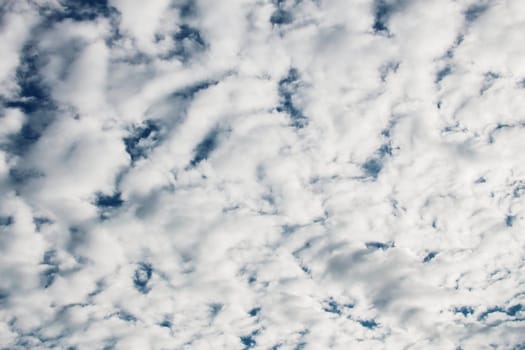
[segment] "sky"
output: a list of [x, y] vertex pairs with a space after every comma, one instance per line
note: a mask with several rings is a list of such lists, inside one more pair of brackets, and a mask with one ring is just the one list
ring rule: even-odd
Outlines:
[[0, 0], [0, 349], [156, 349], [307, 350], [314, 349], [525, 349], [525, 44], [525, 1], [513, 0]]

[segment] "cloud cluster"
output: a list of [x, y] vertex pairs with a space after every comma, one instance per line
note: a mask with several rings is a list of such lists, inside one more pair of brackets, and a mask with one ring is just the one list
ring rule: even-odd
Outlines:
[[521, 231], [525, 221], [525, 140], [525, 48], [522, 44], [525, 3], [518, 0], [452, 0], [262, 1], [164, 0], [141, 2], [129, 0], [6, 0], [0, 7], [0, 267], [0, 349], [434, 349], [525, 349], [525, 239]]

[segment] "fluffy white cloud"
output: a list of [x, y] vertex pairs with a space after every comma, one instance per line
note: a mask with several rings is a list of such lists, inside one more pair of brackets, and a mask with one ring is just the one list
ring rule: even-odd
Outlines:
[[520, 349], [525, 347], [524, 244], [523, 234], [525, 178], [523, 153], [525, 70], [522, 40], [525, 6], [519, 0], [427, 2], [404, 0], [314, 1], [91, 1], [7, 1], [0, 19], [0, 45], [4, 56], [0, 68], [0, 342], [8, 349], [350, 349]]
[[24, 45], [37, 21], [37, 17], [35, 13], [29, 9], [25, 1], [13, 2], [15, 1], [7, 1], [2, 7], [2, 18], [0, 24], [0, 49], [3, 53], [2, 61], [0, 64], [0, 97], [4, 98], [8, 98], [14, 94], [17, 88], [15, 81], [15, 71], [20, 62], [20, 55]]

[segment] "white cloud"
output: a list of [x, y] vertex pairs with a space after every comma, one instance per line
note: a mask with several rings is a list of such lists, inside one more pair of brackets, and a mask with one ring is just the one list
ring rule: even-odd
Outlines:
[[7, 3], [3, 5], [7, 10], [0, 23], [0, 49], [3, 53], [3, 57], [0, 66], [0, 96], [8, 98], [14, 94], [16, 90], [15, 74], [16, 69], [20, 62], [20, 55], [24, 45], [33, 27], [36, 23], [38, 18], [34, 12], [27, 9], [23, 1], [16, 3]]
[[172, 26], [177, 24], [178, 20], [175, 13], [169, 10], [170, 1], [166, 0], [154, 1], [145, 3], [138, 7], [136, 2], [132, 0], [110, 0], [110, 5], [115, 7], [120, 12], [120, 29], [125, 33], [131, 34], [132, 38], [136, 40], [137, 49], [143, 50], [149, 53], [155, 50], [155, 35], [160, 28], [162, 19], [167, 13], [171, 15], [170, 17]]
[[522, 259], [525, 181], [522, 154], [524, 70], [521, 40], [524, 11], [520, 1], [296, 1], [160, 1], [144, 3], [117, 0], [106, 2], [8, 2], [1, 19], [0, 44], [6, 56], [0, 67], [0, 275], [0, 342], [9, 348], [220, 349], [403, 349], [409, 347], [431, 349], [518, 349], [525, 345]]

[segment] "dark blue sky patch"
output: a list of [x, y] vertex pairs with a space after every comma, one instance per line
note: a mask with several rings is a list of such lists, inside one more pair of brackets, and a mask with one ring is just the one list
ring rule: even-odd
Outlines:
[[521, 343], [515, 345], [512, 349], [513, 350], [525, 350], [525, 342], [521, 342]]
[[380, 159], [376, 158], [370, 158], [362, 165], [362, 169], [367, 177], [376, 178], [377, 178], [382, 169], [383, 165]]
[[288, 11], [284, 7], [286, 1], [284, 0], [274, 0], [272, 1], [276, 8], [274, 12], [272, 14], [270, 18], [270, 22], [274, 25], [278, 26], [283, 25], [289, 24], [293, 22], [293, 16], [292, 12]]
[[297, 258], [299, 258], [300, 254], [304, 251], [310, 248], [311, 248], [312, 244], [310, 241], [307, 241], [307, 242], [297, 249], [292, 252], [292, 255]]
[[282, 25], [289, 24], [293, 22], [293, 16], [291, 12], [280, 8], [277, 8], [272, 14], [270, 18], [270, 22], [274, 25]]
[[430, 252], [424, 257], [423, 262], [423, 263], [427, 263], [434, 259], [436, 257], [438, 253], [436, 251], [432, 251]]
[[159, 43], [161, 41], [165, 40], [166, 37], [165, 34], [161, 33], [155, 33], [154, 38], [155, 43]]
[[400, 65], [400, 63], [396, 61], [392, 62], [388, 62], [382, 65], [379, 69], [380, 77], [382, 82], [385, 82], [387, 77], [391, 74], [392, 74], [396, 73]]
[[160, 323], [159, 324], [160, 327], [165, 328], [171, 328], [172, 325], [170, 320], [167, 319], [165, 320]]
[[513, 197], [516, 198], [522, 197], [525, 193], [525, 183], [524, 183], [520, 181], [514, 188], [513, 191]]
[[177, 7], [178, 7], [181, 18], [187, 18], [196, 16], [198, 13], [197, 1], [195, 0], [183, 0], [178, 3]]
[[201, 46], [205, 46], [205, 42], [202, 37], [199, 31], [195, 28], [184, 24], [179, 27], [179, 31], [174, 34], [174, 39], [177, 41], [189, 40], [196, 43], [197, 45]]
[[10, 136], [10, 143], [8, 147], [7, 147], [10, 152], [17, 155], [22, 155], [28, 151], [32, 145], [36, 143], [40, 138], [43, 132], [48, 125], [48, 123], [42, 123], [33, 116], [29, 116], [29, 120], [23, 125], [19, 133]]
[[168, 319], [166, 319], [162, 321], [159, 325], [161, 327], [170, 329], [172, 326], [172, 322]]
[[95, 289], [88, 294], [88, 297], [92, 298], [93, 297], [99, 294], [103, 291], [106, 286], [104, 279], [98, 279], [96, 283]]
[[59, 270], [57, 266], [52, 266], [43, 271], [40, 276], [40, 286], [45, 289], [51, 286], [55, 280], [55, 279], [59, 272]]
[[462, 44], [464, 40], [464, 35], [463, 33], [459, 33], [456, 38], [454, 44], [456, 46], [458, 46]]
[[451, 59], [454, 57], [455, 51], [459, 45], [463, 42], [464, 38], [464, 34], [463, 33], [459, 33], [454, 41], [453, 45], [449, 48], [447, 50], [445, 54], [445, 58]]
[[[309, 329], [306, 328], [298, 332], [299, 336], [301, 340], [304, 339], [305, 336], [310, 333]], [[300, 341], [298, 345], [297, 345], [295, 349], [297, 349], [297, 346], [301, 345], [301, 350], [306, 344], [307, 343]], [[303, 343], [305, 345], [302, 345]]]
[[124, 321], [129, 322], [136, 322], [137, 320], [137, 318], [132, 314], [124, 310], [120, 310], [117, 314], [118, 318]]
[[489, 140], [487, 141], [491, 144], [495, 142], [495, 137], [497, 133], [504, 129], [514, 128], [513, 127], [515, 126], [508, 124], [502, 123], [498, 123], [494, 129], [490, 131], [489, 136]]
[[113, 337], [110, 337], [103, 342], [105, 343], [103, 349], [104, 350], [111, 350], [115, 349], [116, 346], [118, 342], [116, 337], [112, 336]]
[[299, 87], [300, 77], [298, 70], [294, 68], [291, 68], [285, 77], [279, 81], [278, 90], [280, 98], [280, 103], [277, 108], [278, 113], [279, 112], [287, 113], [290, 117], [292, 126], [296, 128], [304, 128], [307, 124], [307, 118], [297, 106], [294, 101], [294, 95], [296, 94]]
[[500, 75], [494, 72], [488, 72], [484, 74], [484, 79], [482, 85], [480, 89], [480, 95], [483, 95], [487, 90], [491, 88], [495, 81], [496, 80], [500, 78]]
[[51, 265], [55, 265], [57, 261], [56, 256], [56, 251], [54, 250], [50, 250], [45, 252], [42, 260], [42, 264]]
[[281, 228], [282, 235], [287, 236], [291, 235], [297, 231], [301, 226], [299, 225], [292, 225], [284, 224], [286, 225], [282, 225]]
[[475, 309], [469, 306], [460, 306], [462, 307], [458, 307], [454, 308], [454, 313], [458, 314], [462, 314], [465, 317], [474, 314]]
[[176, 97], [186, 99], [192, 99], [196, 93], [197, 93], [219, 83], [217, 80], [207, 80], [205, 81], [199, 82], [193, 85], [188, 86], [182, 89], [178, 90], [172, 94], [172, 97]]
[[176, 58], [183, 62], [189, 62], [194, 55], [205, 51], [208, 46], [201, 33], [198, 29], [188, 25], [184, 24], [180, 26], [178, 31], [173, 35], [174, 47], [171, 51], [161, 57], [163, 59], [168, 60], [174, 58]]
[[59, 267], [58, 262], [56, 258], [56, 253], [53, 249], [45, 253], [41, 264], [47, 266], [40, 275], [40, 286], [45, 289], [51, 286], [55, 280], [59, 272]]
[[126, 147], [126, 151], [130, 156], [133, 162], [138, 160], [138, 159], [146, 157], [150, 150], [157, 146], [160, 141], [160, 135], [161, 127], [154, 120], [146, 120], [142, 125], [134, 127], [130, 136], [123, 138]]
[[519, 304], [516, 304], [510, 307], [506, 310], [507, 315], [512, 316], [514, 316], [519, 312], [525, 309], [523, 305]]
[[19, 331], [18, 336], [16, 340], [17, 349], [21, 348], [24, 349], [32, 349], [36, 347], [46, 349], [53, 349], [60, 348], [63, 343], [62, 341], [66, 335], [65, 333], [61, 333], [55, 334], [51, 336], [45, 335], [41, 328], [34, 328], [27, 332], [23, 333]]
[[436, 75], [435, 82], [437, 84], [438, 84], [446, 77], [452, 73], [452, 69], [451, 67], [447, 65], [447, 66], [439, 70]]
[[358, 320], [358, 323], [362, 324], [360, 325], [362, 326], [369, 329], [373, 329], [377, 328], [378, 324], [375, 320]]
[[487, 11], [489, 7], [487, 4], [483, 4], [477, 3], [468, 7], [466, 11], [464, 13], [464, 17], [467, 22], [472, 22], [476, 21], [479, 17]]
[[109, 5], [107, 0], [61, 0], [62, 9], [58, 11], [56, 9], [44, 8], [41, 9], [41, 15], [44, 15], [49, 22], [54, 22], [61, 21], [65, 19], [69, 19], [77, 21], [82, 21], [93, 20], [100, 16], [103, 17], [107, 17], [117, 13], [116, 9], [110, 6]]
[[143, 262], [139, 263], [134, 273], [133, 282], [136, 289], [143, 294], [147, 294], [150, 290], [148, 284], [152, 276], [153, 269], [152, 265], [148, 263]]
[[219, 130], [215, 128], [209, 132], [199, 144], [195, 147], [194, 152], [194, 158], [190, 161], [190, 165], [194, 167], [198, 165], [202, 161], [207, 159], [213, 151], [218, 145], [218, 140]]
[[482, 176], [478, 178], [475, 182], [476, 184], [480, 184], [488, 182], [487, 181], [485, 177]]
[[18, 99], [5, 102], [5, 106], [19, 108], [25, 113], [32, 113], [42, 109], [52, 109], [55, 105], [50, 96], [50, 89], [43, 81], [40, 70], [44, 63], [44, 59], [38, 49], [36, 40], [31, 40], [23, 47], [20, 58], [20, 63], [16, 71], [16, 78], [19, 88]]
[[306, 347], [307, 343], [303, 341], [299, 342], [295, 347], [294, 350], [302, 350]]
[[393, 151], [392, 147], [390, 143], [388, 143], [380, 146], [379, 150], [378, 148], [378, 153], [381, 158], [383, 157], [390, 156], [392, 155], [392, 151]]
[[210, 313], [212, 318], [217, 316], [219, 314], [223, 307], [223, 304], [219, 303], [213, 303], [209, 305], [209, 307]]
[[262, 195], [261, 198], [262, 201], [267, 203], [270, 207], [269, 209], [261, 209], [257, 212], [261, 215], [273, 215], [277, 214], [278, 211], [276, 205], [275, 207], [276, 201], [276, 197], [271, 190], [270, 191]]
[[234, 212], [240, 209], [240, 206], [238, 205], [231, 205], [233, 206], [228, 206], [223, 208], [222, 211], [224, 213]]
[[494, 129], [494, 131], [503, 129], [512, 128], [513, 126], [509, 124], [502, 123], [498, 123]]
[[298, 70], [295, 68], [290, 68], [285, 78], [281, 79], [279, 83], [283, 88], [284, 89], [288, 88], [288, 85], [291, 84], [295, 83], [299, 81], [300, 77]]
[[124, 202], [122, 198], [121, 197], [121, 192], [116, 192], [112, 195], [106, 195], [102, 193], [98, 193], [96, 196], [95, 205], [100, 208], [102, 209], [109, 208], [117, 208], [122, 206]]
[[307, 274], [309, 275], [311, 274], [311, 270], [310, 269], [307, 265], [303, 264], [300, 264], [301, 269]]
[[0, 306], [5, 304], [7, 301], [9, 297], [9, 293], [5, 290], [1, 290], [0, 288]]
[[331, 298], [326, 301], [326, 305], [323, 309], [324, 312], [340, 315], [342, 314], [344, 308], [351, 309], [355, 306], [354, 305], [350, 303], [344, 304], [339, 304], [332, 298]]
[[16, 71], [16, 81], [18, 85], [18, 93], [16, 97], [12, 99], [2, 101], [5, 107], [13, 108], [17, 108], [26, 114], [26, 121], [19, 133], [10, 136], [7, 148], [9, 152], [17, 155], [21, 155], [27, 151], [40, 137], [43, 132], [52, 121], [52, 111], [56, 109], [56, 103], [52, 100], [49, 87], [45, 84], [40, 74], [40, 70], [45, 63], [43, 58], [37, 47], [36, 39], [29, 41], [23, 48], [21, 54], [20, 63]]
[[372, 28], [374, 33], [385, 34], [389, 34], [388, 22], [393, 14], [400, 11], [404, 8], [408, 1], [406, 0], [374, 0], [373, 7], [374, 20]]
[[261, 309], [260, 307], [257, 307], [252, 309], [247, 313], [252, 317], [256, 317], [259, 313]]
[[41, 341], [36, 337], [29, 335], [21, 334], [17, 336], [16, 342], [16, 346], [17, 346], [22, 349], [29, 349], [37, 344], [41, 346], [42, 345], [43, 345]]
[[40, 231], [44, 225], [51, 224], [54, 222], [50, 219], [45, 217], [34, 217], [33, 220], [33, 222], [35, 226], [37, 231]]
[[[145, 53], [138, 51], [129, 52], [125, 57], [120, 58], [116, 58], [112, 61], [117, 64], [124, 64], [134, 66], [141, 66], [145, 67], [153, 62], [153, 58]], [[120, 37], [116, 36], [113, 39], [113, 41], [117, 41]], [[109, 41], [108, 46], [114, 45], [113, 43]], [[146, 76], [146, 73], [142, 73], [142, 76]]]
[[374, 241], [369, 241], [371, 242], [366, 242], [365, 245], [367, 249], [376, 250], [386, 250], [395, 247], [395, 243], [393, 242], [386, 242], [386, 243]]
[[70, 73], [71, 73], [71, 69], [75, 62], [80, 56], [83, 50], [86, 46], [86, 44], [83, 40], [77, 39], [69, 39], [63, 43], [57, 51], [52, 54], [54, 56], [58, 56], [60, 59], [60, 65], [59, 69], [56, 74], [56, 77], [61, 80], [66, 80]]
[[515, 304], [505, 309], [505, 308], [497, 306], [488, 309], [484, 312], [479, 315], [478, 320], [483, 320], [485, 319], [492, 313], [498, 312], [506, 314], [507, 316], [514, 317], [516, 316], [516, 314], [523, 310], [525, 310], [525, 307], [521, 304]]
[[382, 130], [381, 135], [385, 137], [385, 138], [389, 138], [392, 137], [392, 132], [397, 123], [399, 119], [399, 116], [395, 115], [392, 115], [389, 120], [387, 125], [385, 129]]
[[503, 313], [507, 315], [507, 316], [514, 317], [520, 312], [524, 310], [525, 310], [525, 307], [521, 304], [515, 304], [505, 309], [505, 308], [498, 306], [492, 307], [481, 313], [478, 317], [478, 321], [482, 321], [486, 319], [490, 314], [497, 312]]
[[507, 215], [505, 219], [505, 223], [507, 227], [512, 227], [517, 217], [516, 215]]
[[374, 32], [388, 32], [388, 28], [387, 26], [389, 18], [393, 10], [393, 6], [385, 0], [375, 0], [374, 3], [374, 19], [373, 28]]
[[326, 305], [323, 309], [324, 312], [340, 315], [342, 314], [342, 311], [340, 307], [336, 301], [332, 299], [329, 299], [326, 304]]
[[256, 346], [256, 342], [254, 337], [251, 335], [247, 335], [249, 336], [241, 336], [240, 339], [241, 344], [245, 345], [244, 346], [244, 350], [252, 348]]
[[483, 312], [478, 316], [478, 321], [481, 321], [486, 319], [490, 314], [498, 312], [505, 313], [505, 311], [503, 308], [499, 307], [492, 307]]
[[[392, 156], [393, 153], [393, 149], [390, 142], [388, 142], [381, 145], [378, 150], [375, 151], [374, 155], [369, 158], [361, 165], [361, 169], [363, 170], [365, 178], [370, 178], [376, 180], [383, 168], [383, 164], [386, 158]], [[390, 130], [383, 131], [383, 136], [390, 138]]]
[[13, 224], [14, 222], [14, 218], [11, 216], [0, 216], [0, 226], [9, 226]]

